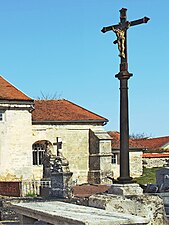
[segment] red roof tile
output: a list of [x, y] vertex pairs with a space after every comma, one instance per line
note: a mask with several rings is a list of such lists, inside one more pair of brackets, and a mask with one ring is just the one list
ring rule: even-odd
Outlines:
[[53, 121], [61, 122], [72, 121], [70, 122], [76, 121], [87, 122], [85, 121], [92, 122], [100, 122], [98, 123], [108, 122], [108, 120], [107, 119], [87, 110], [67, 100], [36, 100], [34, 101], [35, 105], [34, 104], [35, 109], [32, 113], [33, 122], [51, 122], [49, 121], [55, 122]]
[[[132, 148], [137, 148], [148, 149], [148, 151], [161, 151], [158, 149], [162, 149], [168, 142], [169, 144], [169, 136], [165, 136], [167, 137], [150, 138], [134, 139], [130, 139], [129, 142], [129, 147]], [[111, 132], [110, 130], [109, 134], [112, 138], [112, 148], [115, 149], [119, 149], [120, 147], [120, 133], [118, 132]], [[166, 149], [165, 151], [167, 151]]]
[[165, 157], [169, 157], [169, 154], [165, 153], [157, 154], [159, 153], [144, 153], [143, 156], [143, 158], [158, 158]]
[[[108, 132], [109, 134], [112, 138], [112, 148], [115, 149], [120, 149], [120, 133], [116, 131], [110, 131]], [[129, 148], [133, 149], [131, 148], [135, 148], [139, 149], [143, 147], [140, 145], [136, 145], [135, 141], [131, 139], [129, 139]]]
[[0, 77], [0, 100], [17, 101], [32, 101], [34, 100], [30, 98], [23, 93], [7, 81], [1, 76]]
[[143, 148], [152, 149], [156, 149], [163, 148], [165, 144], [169, 143], [169, 136], [165, 136], [165, 137], [152, 138], [138, 139], [134, 140], [136, 145], [139, 145], [145, 147]]

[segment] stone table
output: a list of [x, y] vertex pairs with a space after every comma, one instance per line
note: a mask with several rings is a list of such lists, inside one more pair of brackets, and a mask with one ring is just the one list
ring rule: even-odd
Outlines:
[[44, 202], [13, 203], [13, 207], [16, 212], [21, 215], [21, 224], [38, 224], [38, 220], [40, 221], [39, 224], [48, 224], [46, 223], [58, 225], [65, 224], [67, 225], [72, 224], [85, 225], [83, 224], [94, 225], [110, 225], [114, 224], [118, 225], [123, 224], [148, 224], [148, 220], [145, 218], [122, 213], [114, 212], [108, 212], [108, 211], [91, 207], [87, 207], [79, 205], [72, 204], [58, 201], [48, 201]]

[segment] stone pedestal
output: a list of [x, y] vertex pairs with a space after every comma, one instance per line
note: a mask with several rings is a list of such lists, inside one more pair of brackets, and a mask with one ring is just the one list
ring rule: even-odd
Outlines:
[[72, 190], [71, 186], [72, 182], [71, 183], [72, 179], [71, 178], [73, 174], [72, 172], [53, 172], [51, 176], [51, 183], [50, 196], [52, 197], [67, 198], [71, 198], [72, 196]]
[[130, 184], [115, 184], [111, 185], [110, 189], [108, 191], [109, 194], [122, 195], [126, 196], [128, 195], [132, 196], [130, 195], [142, 195], [143, 193], [143, 189], [138, 185], [140, 184], [132, 183]]
[[54, 162], [53, 168], [51, 172], [51, 187], [49, 192], [49, 196], [51, 197], [66, 198], [71, 198], [72, 196], [72, 177], [73, 173], [69, 171], [69, 162], [63, 157], [57, 156]]

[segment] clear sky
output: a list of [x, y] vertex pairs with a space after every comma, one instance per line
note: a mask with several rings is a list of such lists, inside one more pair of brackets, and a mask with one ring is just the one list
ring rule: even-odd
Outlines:
[[102, 27], [118, 23], [119, 21], [119, 11], [122, 7], [128, 9], [127, 13], [129, 21], [141, 18], [147, 15], [151, 19], [148, 23], [130, 28], [128, 32], [128, 48], [129, 70], [134, 75], [129, 81], [129, 97], [130, 133], [145, 133], [146, 135], [155, 137], [169, 135], [169, 40], [169, 0], [0, 0], [0, 73], [6, 79], [26, 94], [35, 99], [42, 96], [41, 91], [45, 95], [50, 97], [53, 95], [69, 100], [87, 109], [107, 118], [110, 122], [105, 126], [106, 130], [119, 130], [119, 81], [114, 75], [119, 72], [119, 60], [117, 46], [112, 43], [116, 38], [114, 32], [108, 32], [104, 34], [100, 31]]

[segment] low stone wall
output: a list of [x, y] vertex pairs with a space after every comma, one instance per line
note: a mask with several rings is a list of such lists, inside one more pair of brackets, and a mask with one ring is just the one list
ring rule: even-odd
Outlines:
[[167, 163], [168, 161], [169, 163], [169, 157], [164, 157], [166, 158], [143, 158], [143, 166], [147, 168], [160, 167], [162, 167], [166, 165]]

